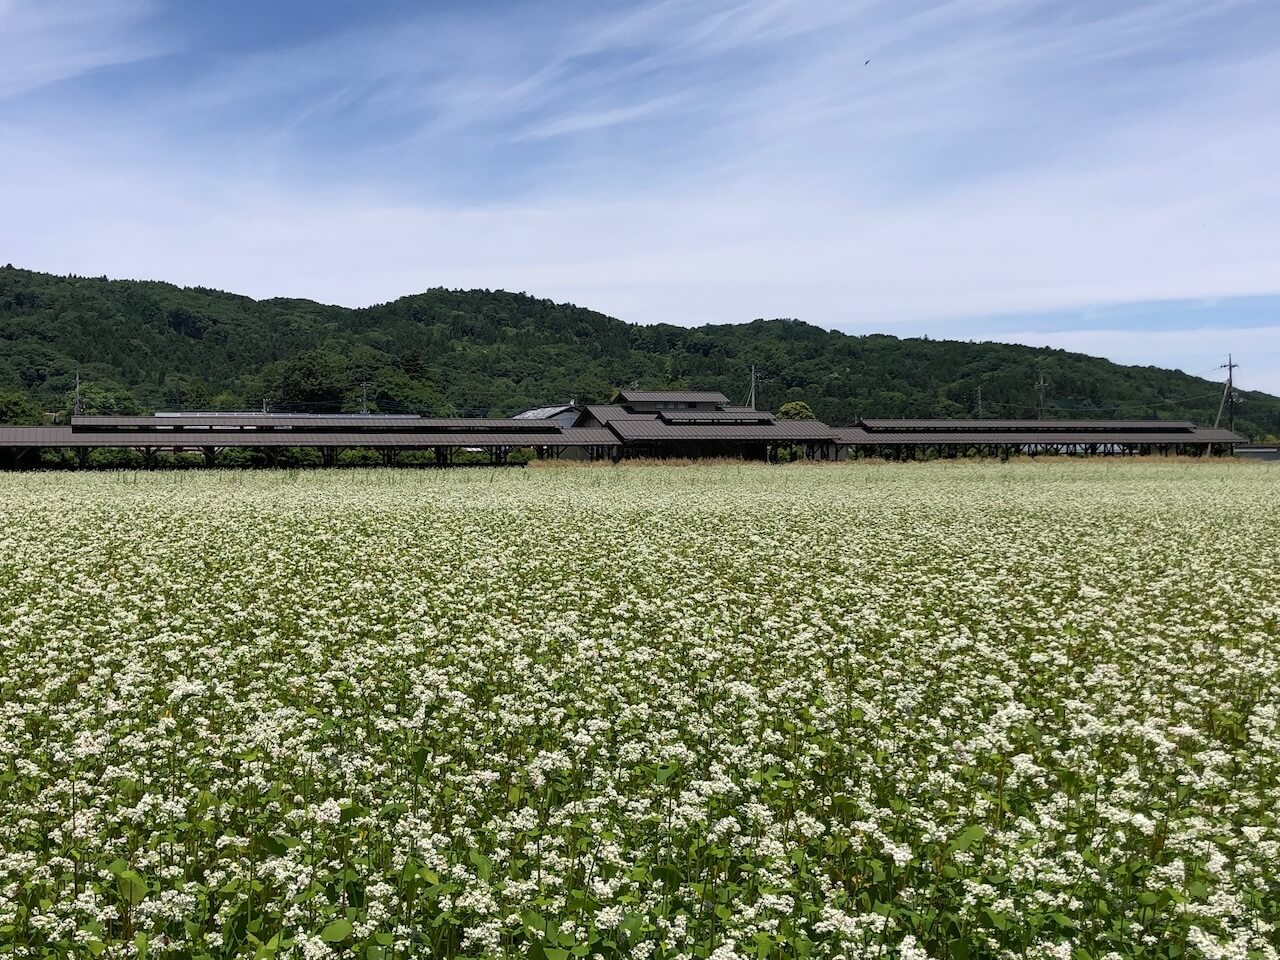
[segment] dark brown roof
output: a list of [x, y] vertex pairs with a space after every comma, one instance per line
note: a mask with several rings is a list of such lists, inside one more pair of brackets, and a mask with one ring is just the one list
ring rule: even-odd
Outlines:
[[567, 428], [560, 430], [472, 432], [343, 432], [248, 430], [226, 431], [184, 431], [122, 430], [100, 431], [74, 430], [68, 427], [0, 427], [0, 447], [149, 447], [198, 449], [203, 446], [232, 447], [284, 447], [367, 446], [385, 447], [552, 446], [617, 445], [617, 437], [604, 428]]
[[712, 391], [657, 391], [619, 390], [618, 395], [623, 402], [663, 402], [728, 404], [728, 398], [720, 392]]
[[868, 431], [858, 427], [838, 428], [835, 432], [839, 443], [863, 445], [922, 445], [945, 444], [979, 445], [992, 444], [1128, 444], [1241, 443], [1245, 439], [1231, 431], [1199, 428], [1188, 431], [1152, 432], [1116, 430], [1079, 432], [1039, 431], [979, 431], [965, 432], [939, 431], [934, 432], [914, 431], [898, 432]]
[[419, 415], [405, 414], [388, 415], [382, 414], [318, 415], [306, 414], [302, 415], [247, 413], [197, 413], [147, 416], [72, 416], [71, 426], [91, 427], [220, 426], [230, 427], [296, 425], [317, 426], [359, 423], [399, 425], [420, 420]]
[[547, 426], [535, 420], [496, 418], [428, 418], [415, 415], [324, 415], [240, 414], [234, 415], [199, 414], [167, 416], [85, 416], [72, 418], [72, 427], [78, 429], [129, 429], [168, 430], [194, 428], [231, 430], [250, 429], [338, 430], [345, 431], [378, 430], [382, 431], [407, 430], [493, 430], [533, 431], [546, 430]]
[[724, 410], [666, 409], [657, 412], [661, 420], [672, 423], [772, 423], [774, 419], [770, 413], [742, 409]]
[[1189, 421], [1167, 420], [1047, 420], [1021, 419], [916, 419], [864, 418], [859, 421], [859, 425], [872, 432], [940, 431], [973, 432], [1012, 431], [1035, 432], [1064, 431], [1076, 432], [1099, 431], [1191, 431], [1196, 425]]
[[655, 422], [658, 415], [654, 412], [633, 413], [621, 405], [586, 405], [586, 412], [600, 423], [609, 423], [615, 420], [629, 419], [640, 421]]
[[647, 420], [634, 418], [612, 420], [608, 427], [624, 441], [668, 441], [792, 442], [832, 440], [834, 432], [831, 428], [815, 420], [784, 420], [765, 424], [739, 423], [693, 424], [672, 424], [657, 419]]

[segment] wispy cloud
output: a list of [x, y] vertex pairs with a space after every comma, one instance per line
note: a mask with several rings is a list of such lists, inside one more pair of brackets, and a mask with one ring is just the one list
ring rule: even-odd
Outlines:
[[37, 4], [20, 0], [0, 0], [0, 100], [86, 73], [101, 67], [132, 62], [154, 55], [164, 48], [156, 37], [140, 32], [139, 27], [155, 4], [150, 0], [102, 0], [88, 4], [82, 0], [41, 0]]
[[[247, 50], [202, 49], [193, 25], [181, 71], [113, 98], [64, 82], [55, 100], [0, 101], [0, 175], [25, 187], [0, 242], [0, 258], [51, 269], [162, 278], [362, 304], [434, 285], [504, 287], [573, 300], [634, 320], [698, 323], [788, 315], [843, 329], [949, 330], [960, 338], [993, 326], [980, 319], [1138, 302], [1280, 294], [1280, 129], [1273, 122], [1272, 92], [1280, 86], [1280, 7], [1256, 0], [1165, 0], [1124, 4], [1038, 0], [658, 0], [611, 5], [562, 0], [547, 4], [442, 8], [428, 16], [396, 7], [295, 41]], [[117, 4], [106, 48], [144, 51], [150, 31], [137, 4]], [[1121, 355], [1136, 336], [1081, 320], [1071, 343]], [[1220, 343], [1209, 312], [1199, 333], [1182, 330], [1178, 342]], [[1172, 340], [1150, 339], [1150, 361], [1176, 361]], [[75, 47], [51, 21], [26, 33]], [[1037, 331], [998, 325], [1009, 337]]]

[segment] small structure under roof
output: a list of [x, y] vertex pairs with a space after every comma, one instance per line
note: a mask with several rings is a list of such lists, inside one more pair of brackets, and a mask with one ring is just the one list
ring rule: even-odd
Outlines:
[[577, 409], [573, 404], [560, 404], [533, 408], [514, 415], [513, 419], [549, 419], [559, 414]]
[[572, 426], [576, 421], [580, 412], [575, 403], [568, 403], [538, 407], [516, 414], [514, 419], [521, 420], [548, 421], [554, 424], [565, 427]]

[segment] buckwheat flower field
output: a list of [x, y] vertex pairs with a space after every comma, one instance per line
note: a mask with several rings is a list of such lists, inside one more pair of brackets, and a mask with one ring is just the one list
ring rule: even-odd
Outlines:
[[0, 957], [629, 958], [636, 960], [1019, 958], [1277, 958], [1280, 930], [1280, 470], [1252, 464], [1088, 463], [558, 468], [526, 470], [0, 475]]

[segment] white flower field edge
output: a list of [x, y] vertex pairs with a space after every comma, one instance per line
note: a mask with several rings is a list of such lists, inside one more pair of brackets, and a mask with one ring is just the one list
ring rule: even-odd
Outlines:
[[514, 471], [0, 475], [0, 957], [627, 958], [634, 960], [1276, 958], [1280, 916], [1280, 470], [1252, 465], [1094, 463], [779, 467], [754, 466]]

